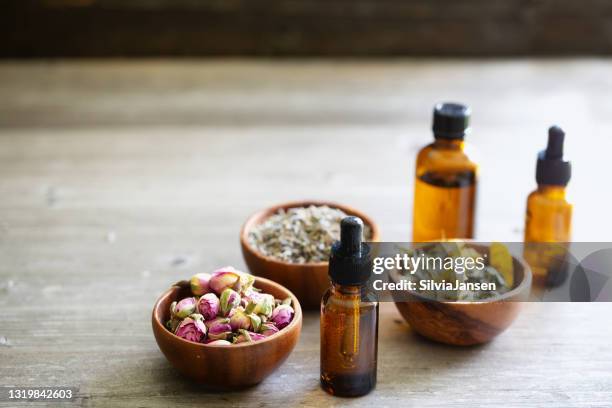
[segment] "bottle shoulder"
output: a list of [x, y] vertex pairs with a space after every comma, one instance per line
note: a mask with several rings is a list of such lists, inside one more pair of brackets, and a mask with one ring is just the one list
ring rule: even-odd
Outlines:
[[448, 148], [439, 146], [434, 142], [420, 149], [417, 155], [416, 165], [418, 169], [425, 170], [437, 170], [444, 171], [445, 169], [451, 171], [471, 171], [476, 172], [478, 167], [477, 163], [470, 157], [470, 151], [469, 146]]
[[549, 190], [543, 189], [538, 188], [530, 193], [527, 199], [528, 205], [533, 206], [560, 207], [565, 207], [570, 208], [573, 206], [565, 194], [565, 188], [558, 188]]
[[378, 308], [378, 302], [375, 294], [364, 286], [360, 291], [352, 293], [343, 292], [332, 286], [326, 290], [321, 300], [322, 311], [328, 311], [333, 310], [341, 313], [347, 310], [354, 310], [356, 306], [361, 309]]

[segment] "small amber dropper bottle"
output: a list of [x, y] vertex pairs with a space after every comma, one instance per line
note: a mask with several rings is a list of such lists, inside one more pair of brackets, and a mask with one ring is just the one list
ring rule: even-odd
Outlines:
[[368, 290], [366, 285], [371, 273], [371, 264], [368, 245], [362, 243], [363, 223], [358, 217], [345, 217], [341, 223], [341, 240], [333, 244], [329, 264], [329, 274], [332, 285], [323, 296], [321, 306], [321, 384], [323, 389], [334, 396], [355, 397], [367, 394], [375, 387], [377, 370], [378, 306], [375, 296]]
[[420, 242], [456, 238], [474, 238], [478, 166], [466, 154], [464, 138], [469, 132], [470, 107], [452, 102], [435, 105], [432, 129], [436, 140], [418, 152], [416, 164], [413, 216], [413, 242]]
[[[535, 283], [543, 283], [550, 287], [562, 283], [565, 277], [564, 271], [557, 266], [563, 264], [562, 260], [571, 240], [571, 229], [572, 205], [566, 200], [566, 187], [571, 177], [571, 163], [563, 159], [563, 149], [565, 133], [559, 126], [553, 126], [549, 129], [547, 149], [539, 153], [537, 162], [536, 173], [537, 189], [528, 195], [527, 204], [524, 239], [525, 243], [524, 256], [532, 268]], [[560, 243], [554, 246], [550, 243]]]

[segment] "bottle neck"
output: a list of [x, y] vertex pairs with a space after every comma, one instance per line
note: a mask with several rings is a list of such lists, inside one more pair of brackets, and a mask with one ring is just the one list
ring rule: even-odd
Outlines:
[[455, 139], [441, 138], [435, 137], [433, 145], [436, 148], [442, 149], [459, 150], [463, 150], [465, 146], [465, 142], [464, 139]]
[[565, 199], [566, 193], [566, 187], [564, 186], [539, 184], [537, 190], [541, 194], [545, 195], [551, 198], [561, 199]]
[[359, 285], [341, 285], [332, 281], [332, 286], [334, 291], [341, 294], [346, 295], [358, 295], [362, 292], [363, 286]]

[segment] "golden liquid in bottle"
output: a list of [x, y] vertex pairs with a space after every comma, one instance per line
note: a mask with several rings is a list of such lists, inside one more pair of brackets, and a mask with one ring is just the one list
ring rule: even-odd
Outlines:
[[571, 229], [572, 205], [565, 200], [565, 186], [542, 186], [530, 194], [527, 201], [527, 206], [524, 242], [525, 240], [524, 257], [531, 267], [535, 283], [540, 285], [553, 286], [563, 283], [568, 273], [566, 259], [571, 239]]
[[413, 241], [418, 242], [458, 238], [474, 238], [477, 185], [477, 165], [471, 161], [464, 151], [464, 140], [454, 140], [436, 139], [435, 142], [423, 148], [417, 156], [413, 214]]
[[367, 394], [376, 386], [377, 359], [378, 313], [378, 302], [365, 300], [360, 287], [338, 287], [337, 285], [324, 294], [321, 306], [321, 384], [324, 390], [333, 395], [348, 397], [354, 397]]

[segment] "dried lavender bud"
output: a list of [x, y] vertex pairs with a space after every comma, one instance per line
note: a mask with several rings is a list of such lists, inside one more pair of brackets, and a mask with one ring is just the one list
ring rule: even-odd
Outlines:
[[[248, 239], [251, 246], [262, 254], [285, 262], [296, 263], [304, 263], [325, 262], [329, 259], [331, 245], [340, 238], [340, 221], [348, 215], [341, 210], [324, 206], [313, 206], [291, 208], [286, 211], [282, 209], [251, 230]], [[368, 241], [371, 237], [370, 228], [366, 225], [364, 229], [364, 240]]]

